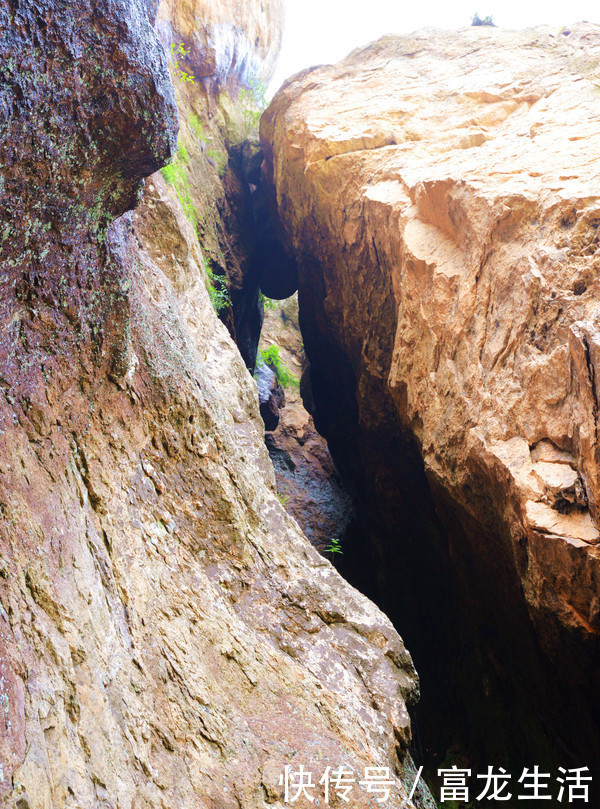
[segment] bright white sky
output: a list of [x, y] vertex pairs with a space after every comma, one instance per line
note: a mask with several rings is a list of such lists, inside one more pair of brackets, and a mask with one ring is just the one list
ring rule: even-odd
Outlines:
[[483, 18], [491, 14], [499, 27], [515, 29], [544, 24], [561, 27], [583, 20], [600, 23], [600, 0], [480, 0], [286, 0], [287, 13], [283, 44], [276, 73], [269, 88], [271, 95], [287, 77], [306, 67], [338, 61], [356, 47], [365, 45], [384, 34], [407, 33], [423, 27], [453, 29], [469, 26], [475, 11]]

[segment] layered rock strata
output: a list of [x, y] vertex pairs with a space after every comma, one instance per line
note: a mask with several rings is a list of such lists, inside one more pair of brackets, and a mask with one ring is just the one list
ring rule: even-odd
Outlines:
[[444, 675], [454, 670], [464, 695], [447, 692], [447, 743], [472, 744], [474, 761], [483, 750], [520, 762], [545, 748], [589, 766], [600, 761], [600, 702], [595, 682], [599, 658], [600, 471], [598, 409], [600, 369], [600, 28], [581, 23], [561, 32], [545, 28], [516, 33], [483, 27], [447, 33], [424, 31], [404, 38], [386, 37], [335, 65], [306, 71], [289, 81], [275, 97], [261, 123], [265, 174], [271, 184], [273, 203], [299, 260], [300, 320], [312, 372], [316, 425], [328, 440], [337, 465], [361, 495], [360, 508], [382, 601], [393, 614], [412, 647], [431, 701], [444, 692]]
[[[417, 679], [409, 656], [388, 620], [313, 550], [276, 499], [273, 471], [264, 446], [255, 385], [210, 302], [199, 232], [155, 180], [151, 182], [141, 212], [131, 217], [144, 177], [165, 164], [176, 144], [176, 108], [165, 56], [151, 26], [151, 4], [133, 0], [70, 2], [0, 5], [1, 224], [0, 373], [0, 805], [22, 809], [65, 809], [69, 807], [257, 807], [284, 802], [279, 778], [287, 764], [321, 774], [327, 765], [390, 767], [394, 806], [406, 796], [403, 778], [412, 766], [405, 752], [411, 734], [406, 705], [416, 696]], [[356, 806], [374, 806], [375, 797], [356, 784]], [[429, 805], [420, 790], [413, 805]]]

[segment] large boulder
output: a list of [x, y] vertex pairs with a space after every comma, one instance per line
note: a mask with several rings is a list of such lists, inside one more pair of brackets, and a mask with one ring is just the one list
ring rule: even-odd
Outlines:
[[562, 31], [546, 28], [517, 32], [481, 27], [445, 33], [428, 30], [404, 37], [386, 37], [335, 65], [303, 71], [283, 86], [262, 118], [263, 167], [273, 203], [299, 264], [300, 321], [310, 364], [317, 427], [327, 438], [337, 465], [360, 494], [358, 499], [382, 600], [395, 615], [422, 669], [426, 694], [445, 689], [440, 672], [459, 671], [455, 728], [483, 752], [501, 736], [527, 756], [541, 739], [587, 763], [600, 760], [598, 671], [600, 622], [600, 445], [598, 441], [600, 381], [600, 27], [583, 23]]

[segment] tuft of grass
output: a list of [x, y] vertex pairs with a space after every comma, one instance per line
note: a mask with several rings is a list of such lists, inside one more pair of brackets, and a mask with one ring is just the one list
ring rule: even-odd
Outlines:
[[195, 113], [191, 112], [188, 119], [191, 128], [194, 133], [201, 141], [206, 142], [208, 138], [207, 137], [204, 124], [203, 124]]
[[187, 165], [188, 163], [189, 165], [189, 156], [187, 150], [183, 144], [182, 143], [178, 143], [178, 154], [183, 162]]
[[271, 368], [275, 373], [280, 384], [285, 387], [296, 390], [300, 390], [300, 380], [292, 374], [284, 364], [279, 354], [279, 346], [273, 344], [267, 348], [261, 349], [259, 353], [261, 361]]
[[178, 151], [174, 156], [173, 161], [169, 164], [161, 168], [161, 173], [167, 182], [173, 189], [181, 205], [186, 216], [196, 229], [198, 220], [198, 213], [191, 194], [191, 190], [187, 175], [186, 164], [190, 161], [184, 146], [180, 145]]

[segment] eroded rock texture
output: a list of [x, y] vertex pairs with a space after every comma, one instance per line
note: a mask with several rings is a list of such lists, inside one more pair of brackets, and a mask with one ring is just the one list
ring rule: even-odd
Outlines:
[[[154, 181], [134, 223], [130, 214], [144, 177], [164, 163], [175, 146], [176, 110], [164, 54], [149, 23], [149, 4], [130, 0], [93, 2], [32, 2], [0, 5], [2, 218], [0, 342], [0, 805], [20, 809], [250, 807], [281, 804], [280, 772], [286, 763], [322, 772], [326, 765], [391, 766], [396, 805], [405, 793], [401, 777], [412, 766], [404, 751], [411, 735], [406, 705], [416, 694], [416, 677], [410, 658], [388, 620], [314, 551], [276, 500], [272, 467], [264, 446], [255, 385], [210, 303], [198, 231]], [[374, 797], [356, 786], [355, 805], [374, 806]]]
[[[262, 122], [263, 149], [275, 204], [300, 263], [300, 317], [313, 380], [317, 427], [327, 438], [337, 464], [360, 494], [363, 529], [370, 539], [381, 598], [410, 642], [431, 706], [442, 693], [448, 720], [437, 741], [438, 748], [471, 745], [471, 759], [524, 761], [552, 746], [561, 757], [591, 765], [600, 762], [600, 704], [596, 682], [599, 659], [600, 483], [598, 405], [600, 370], [600, 95], [600, 28], [582, 23], [561, 33], [545, 28], [517, 33], [480, 27], [446, 34], [427, 31], [403, 38], [384, 38], [338, 64], [301, 73], [278, 92]], [[447, 671], [464, 687], [463, 697], [443, 689]]]
[[175, 42], [181, 37], [186, 46], [191, 49], [190, 60], [195, 77], [209, 79], [219, 85], [238, 82], [245, 84], [260, 77], [267, 81], [272, 75], [281, 44], [284, 9], [283, 0], [251, 0], [242, 4], [233, 0], [161, 0], [158, 12], [157, 28], [162, 36]]
[[157, 32], [169, 55], [180, 114], [179, 148], [172, 163], [154, 183], [157, 192], [147, 198], [151, 208], [168, 192], [197, 231], [201, 244], [205, 269], [212, 279], [221, 320], [226, 324], [248, 367], [254, 369], [263, 313], [259, 295], [260, 286], [269, 296], [286, 297], [297, 289], [295, 265], [285, 253], [272, 227], [261, 186], [261, 156], [258, 141], [258, 124], [267, 83], [273, 71], [283, 26], [283, 5], [281, 0], [255, 1], [241, 5], [227, 0], [165, 0], [159, 5]]

